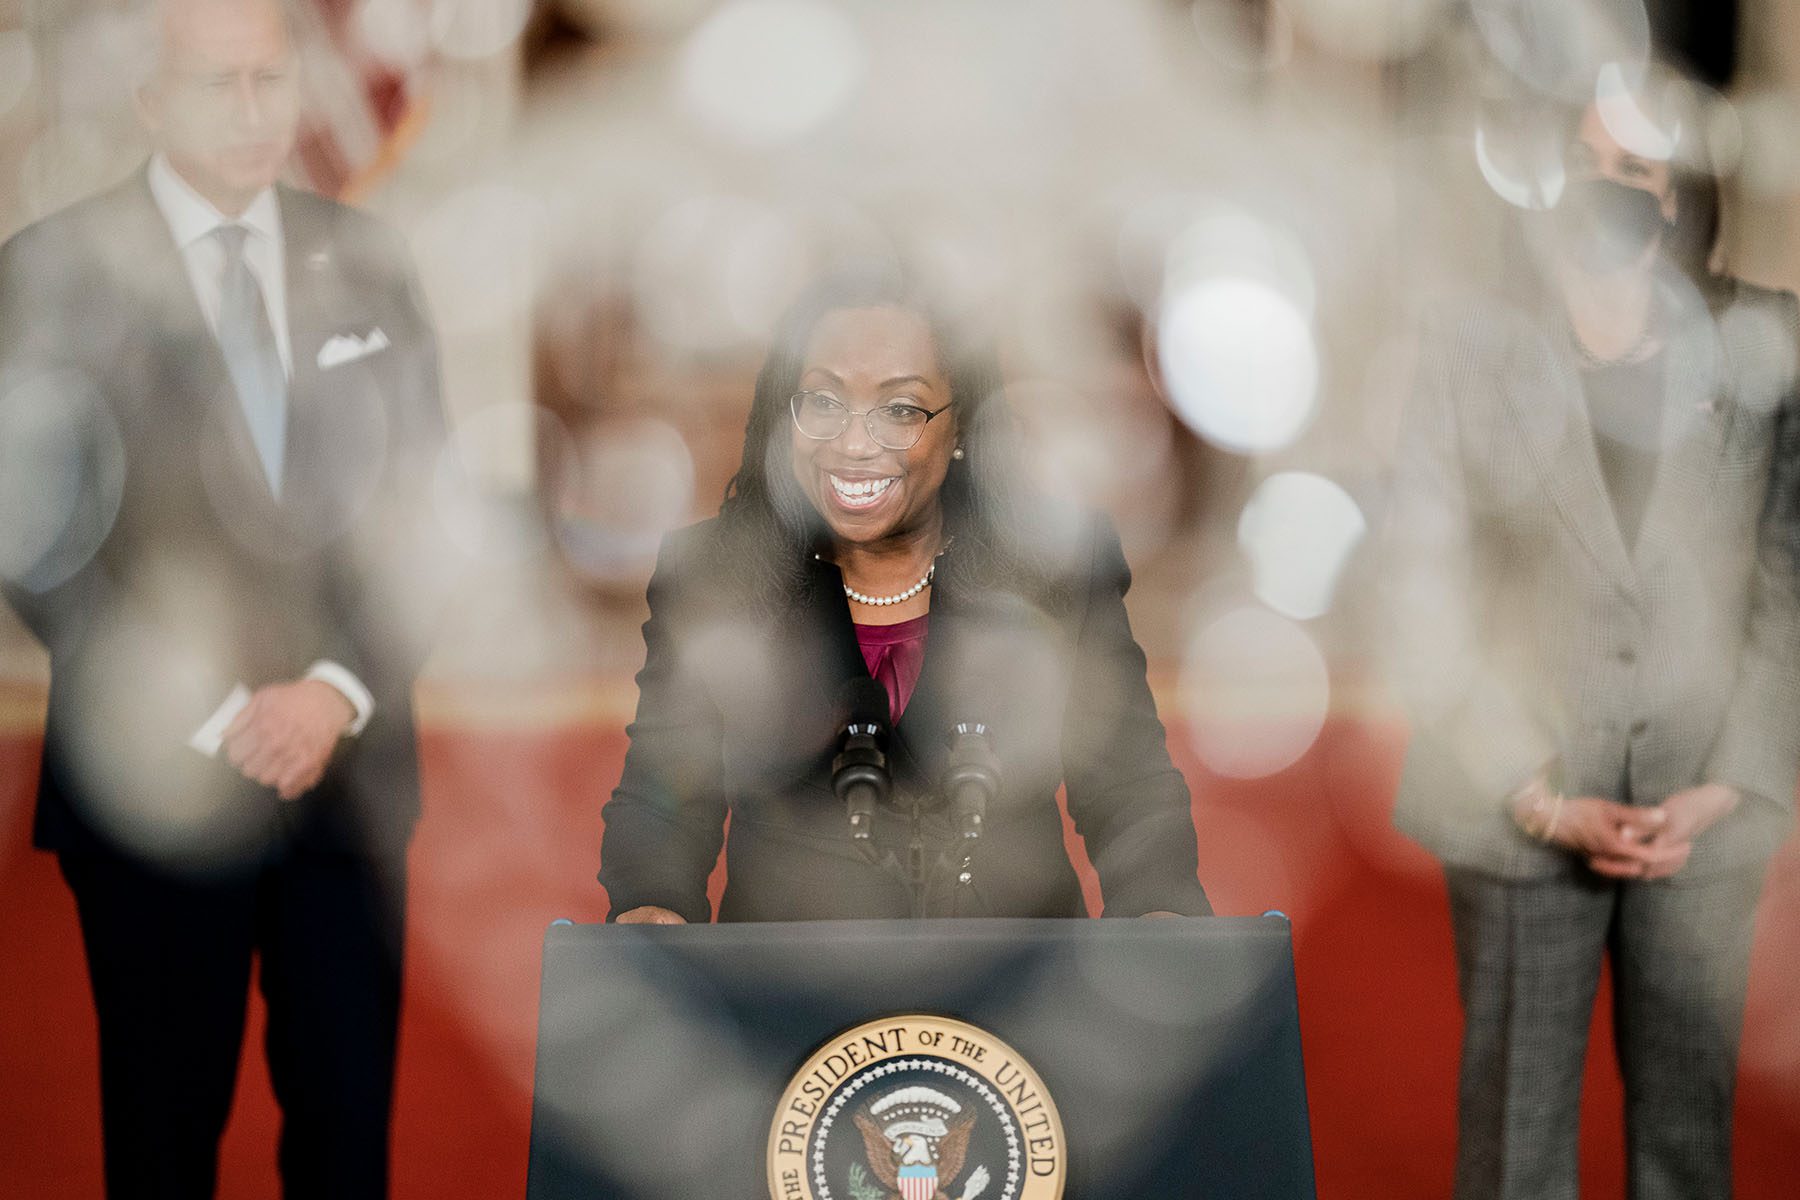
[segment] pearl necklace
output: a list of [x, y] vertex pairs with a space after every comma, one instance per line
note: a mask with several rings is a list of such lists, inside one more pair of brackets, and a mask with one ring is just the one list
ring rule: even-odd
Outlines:
[[931, 584], [935, 573], [935, 560], [920, 580], [905, 591], [886, 597], [875, 597], [866, 595], [845, 584], [843, 589], [846, 596], [864, 605], [880, 607], [900, 604], [914, 597]]
[[1648, 352], [1662, 334], [1658, 313], [1654, 307], [1646, 312], [1643, 327], [1634, 343], [1618, 355], [1601, 355], [1590, 348], [1577, 331], [1573, 319], [1567, 322], [1566, 329], [1570, 341], [1581, 360], [1590, 367], [1604, 368], [1638, 363], [1648, 357]]
[[1571, 329], [1571, 340], [1579, 356], [1587, 365], [1600, 368], [1635, 364], [1647, 357], [1646, 353], [1657, 338], [1657, 331], [1653, 324], [1647, 324], [1643, 332], [1632, 346], [1617, 356], [1602, 356], [1594, 351]]
[[[945, 545], [938, 553], [922, 578], [909, 588], [892, 596], [882, 597], [869, 596], [852, 588], [847, 584], [843, 585], [844, 594], [850, 599], [867, 606], [883, 607], [901, 604], [917, 595], [932, 583], [935, 575], [936, 559], [941, 557], [950, 547], [950, 542], [946, 541]], [[814, 560], [822, 560], [822, 554], [814, 553]]]

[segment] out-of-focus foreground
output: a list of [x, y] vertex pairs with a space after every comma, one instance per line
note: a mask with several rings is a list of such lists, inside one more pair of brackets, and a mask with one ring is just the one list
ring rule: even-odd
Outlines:
[[[321, 0], [301, 6], [310, 108], [295, 180], [367, 205], [407, 233], [440, 333], [452, 430], [437, 496], [461, 588], [421, 692], [426, 798], [415, 863], [396, 1141], [399, 1196], [516, 1195], [523, 1175], [539, 934], [551, 917], [598, 918], [599, 807], [618, 775], [649, 570], [663, 531], [713, 512], [737, 459], [753, 376], [775, 316], [816, 271], [843, 258], [907, 261], [1000, 340], [1039, 488], [1117, 516], [1137, 579], [1128, 601], [1195, 804], [1203, 878], [1221, 913], [1284, 909], [1294, 918], [1322, 1195], [1442, 1196], [1450, 1171], [1458, 1017], [1441, 875], [1386, 824], [1405, 727], [1378, 681], [1371, 535], [1380, 518], [1419, 309], [1500, 267], [1502, 215], [1559, 189], [1560, 137], [1541, 102], [1589, 100], [1606, 63], [1679, 60], [1727, 196], [1723, 265], [1760, 284], [1799, 286], [1800, 13], [1774, 0], [1723, 5], [1563, 0], [1019, 0], [841, 4], [820, 0]], [[12, 965], [0, 1037], [0, 1193], [64, 1195], [98, 1187], [93, 1029], [72, 909], [49, 858], [26, 849], [44, 678], [42, 651], [0, 610], [0, 958]], [[137, 29], [116, 0], [0, 0], [0, 233], [123, 178], [144, 156], [128, 95]], [[1800, 1166], [1800, 857], [1789, 843], [1764, 897], [1740, 1077], [1739, 1182], [1751, 1199], [1785, 1194]], [[269, 1194], [273, 1108], [252, 1051], [227, 1147], [225, 1195]], [[1601, 1195], [1618, 1195], [1618, 1087], [1600, 1039], [1590, 1059], [1585, 1163]], [[52, 497], [70, 486], [24, 431], [0, 428], [0, 467]], [[44, 530], [0, 515], [0, 571], [30, 562]], [[188, 580], [199, 624], [206, 581]]]

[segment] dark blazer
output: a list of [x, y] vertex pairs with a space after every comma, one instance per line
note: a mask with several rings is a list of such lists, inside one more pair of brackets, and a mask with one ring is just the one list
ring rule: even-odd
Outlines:
[[[836, 566], [812, 560], [804, 593], [774, 618], [746, 616], [729, 573], [735, 551], [717, 519], [668, 536], [651, 582], [639, 705], [620, 783], [606, 806], [601, 873], [615, 915], [644, 904], [666, 907], [697, 923], [711, 918], [706, 889], [730, 815], [721, 921], [908, 916], [905, 888], [858, 857], [829, 779], [845, 715], [839, 706], [848, 680], [867, 675]], [[1114, 531], [1096, 521], [1063, 580], [1035, 598], [973, 584], [953, 548], [934, 585], [928, 639], [919, 682], [894, 731], [889, 757], [896, 788], [923, 796], [938, 787], [953, 723], [978, 718], [990, 727], [1003, 778], [965, 887], [947, 879], [932, 894], [932, 914], [1061, 917], [1085, 912], [1054, 796], [1066, 784], [1069, 810], [1098, 870], [1108, 915], [1210, 911], [1196, 876], [1196, 842], [1187, 787], [1170, 760], [1122, 599], [1130, 578]], [[906, 826], [896, 814], [881, 814], [875, 837], [902, 845]], [[948, 840], [948, 827], [936, 819], [929, 828], [935, 846]]]
[[1663, 351], [1664, 381], [1661, 458], [1637, 539], [1625, 544], [1608, 497], [1567, 329], [1490, 296], [1441, 308], [1425, 340], [1416, 393], [1402, 426], [1389, 527], [1389, 595], [1400, 683], [1415, 722], [1395, 811], [1399, 826], [1451, 864], [1512, 878], [1539, 878], [1565, 869], [1567, 854], [1524, 837], [1506, 812], [1504, 798], [1543, 765], [1555, 763], [1565, 791], [1650, 804], [1705, 781], [1733, 784], [1748, 802], [1698, 839], [1682, 878], [1696, 878], [1768, 855], [1791, 824], [1800, 759], [1800, 608], [1785, 555], [1791, 518], [1767, 507], [1777, 420], [1792, 422], [1800, 328], [1794, 296], [1727, 280], [1710, 306], [1681, 281], [1668, 280], [1659, 299], [1671, 317]]
[[[283, 492], [278, 502], [261, 470], [220, 350], [204, 319], [169, 231], [141, 171], [121, 185], [22, 230], [0, 250], [0, 416], [39, 439], [55, 486], [0, 485], [8, 515], [44, 534], [2, 566], [6, 598], [50, 651], [52, 680], [34, 838], [47, 849], [122, 846], [165, 855], [249, 853], [278, 830], [325, 848], [385, 850], [404, 844], [418, 811], [418, 779], [410, 692], [426, 646], [418, 581], [431, 575], [405, 556], [431, 552], [426, 494], [442, 432], [436, 347], [399, 238], [368, 216], [307, 192], [280, 188], [293, 366]], [[321, 784], [292, 806], [184, 744], [238, 681], [250, 687], [296, 678], [320, 658], [351, 669], [373, 693], [376, 715], [362, 735], [343, 744]], [[331, 337], [378, 329], [390, 345], [360, 360], [321, 367], [318, 353]]]

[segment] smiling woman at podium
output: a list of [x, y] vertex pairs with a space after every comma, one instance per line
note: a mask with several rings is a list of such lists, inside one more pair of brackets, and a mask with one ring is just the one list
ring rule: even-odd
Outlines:
[[601, 876], [618, 922], [706, 922], [712, 914], [706, 885], [724, 843], [727, 878], [718, 916], [725, 921], [947, 916], [1077, 916], [1086, 912], [1055, 797], [1060, 786], [1101, 881], [1106, 915], [1206, 914], [1187, 787], [1171, 763], [1122, 600], [1130, 575], [1110, 523], [1022, 488], [994, 353], [961, 342], [902, 279], [856, 274], [822, 282], [785, 317], [756, 383], [741, 462], [718, 517], [668, 536], [650, 584], [640, 696], [621, 780], [605, 808]]

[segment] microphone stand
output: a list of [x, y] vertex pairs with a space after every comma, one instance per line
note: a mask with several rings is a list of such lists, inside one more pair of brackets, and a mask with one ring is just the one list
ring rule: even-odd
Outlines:
[[907, 892], [909, 915], [914, 918], [921, 918], [927, 915], [929, 893], [923, 824], [922, 820], [925, 804], [914, 797], [896, 798], [895, 806], [908, 817], [908, 836], [904, 855], [892, 849], [879, 848], [871, 836], [864, 833], [863, 827], [853, 824], [852, 841], [862, 859], [902, 885]]
[[962, 850], [961, 861], [957, 869], [957, 885], [972, 888], [974, 880], [974, 859], [985, 824], [987, 808], [999, 789], [999, 760], [993, 748], [988, 727], [981, 722], [965, 721], [954, 725], [950, 738], [950, 749], [941, 788], [948, 801]]
[[[928, 868], [926, 842], [923, 825], [923, 814], [928, 806], [917, 798], [907, 796], [894, 798], [894, 806], [907, 817], [908, 833], [904, 852], [878, 846], [872, 836], [863, 834], [863, 826], [852, 825], [852, 843], [863, 860], [903, 886], [907, 893], [909, 916], [916, 919], [928, 916], [931, 874]], [[949, 866], [950, 854], [939, 854], [936, 865], [940, 870]]]
[[[862, 710], [847, 724], [843, 746], [833, 763], [833, 788], [846, 803], [851, 840], [862, 860], [899, 882], [907, 891], [909, 916], [918, 920], [928, 915], [934, 873], [955, 872], [956, 886], [973, 887], [975, 854], [985, 823], [987, 808], [999, 788], [999, 764], [985, 724], [967, 721], [953, 726], [945, 772], [931, 809], [948, 807], [956, 833], [955, 841], [929, 863], [923, 819], [928, 798], [902, 792], [895, 794], [886, 759], [886, 720], [878, 716], [878, 697], [864, 696]], [[890, 802], [907, 818], [907, 838], [904, 855], [878, 846], [873, 838], [875, 809]]]
[[909, 819], [909, 837], [907, 850], [906, 877], [912, 918], [919, 919], [926, 915], [928, 900], [922, 815], [924, 805], [915, 797], [910, 797], [906, 807]]

